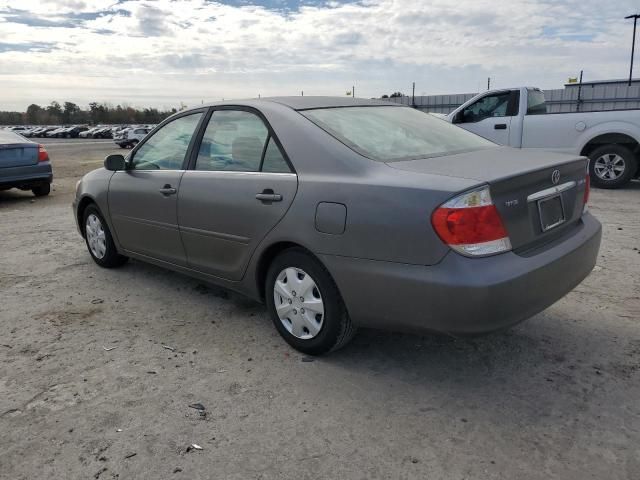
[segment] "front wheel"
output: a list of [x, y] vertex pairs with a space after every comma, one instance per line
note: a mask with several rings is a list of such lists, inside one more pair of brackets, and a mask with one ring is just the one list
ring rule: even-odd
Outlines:
[[301, 249], [287, 250], [276, 257], [272, 263], [267, 274], [265, 288], [266, 302], [276, 328], [280, 334], [293, 348], [310, 355], [319, 355], [337, 350], [347, 344], [355, 334], [355, 328], [349, 317], [337, 287], [326, 269], [313, 257]]
[[106, 268], [111, 268], [119, 266], [126, 262], [128, 258], [118, 253], [114, 243], [109, 228], [96, 205], [89, 205], [85, 210], [83, 214], [83, 225], [85, 241], [90, 254], [94, 261], [100, 266]]
[[633, 152], [625, 146], [616, 144], [610, 144], [598, 148], [589, 154], [589, 170], [592, 184], [597, 187], [611, 189], [621, 187], [632, 179], [637, 169], [637, 165], [635, 156]]

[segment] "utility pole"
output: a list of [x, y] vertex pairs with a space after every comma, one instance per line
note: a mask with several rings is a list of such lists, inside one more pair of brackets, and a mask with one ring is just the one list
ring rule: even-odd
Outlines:
[[490, 77], [488, 77], [487, 82], [487, 90], [490, 90], [490, 81], [491, 81]]
[[580, 73], [579, 80], [578, 93], [576, 107], [576, 111], [579, 112], [581, 108], [582, 101], [581, 96], [582, 85], [583, 77], [583, 70], [581, 70]]
[[301, 96], [304, 96], [304, 91], [301, 91]]
[[412, 87], [412, 107], [415, 108], [415, 82], [413, 82]]
[[625, 17], [625, 19], [629, 19], [633, 18], [634, 19], [634, 23], [632, 43], [631, 57], [630, 70], [628, 86], [631, 86], [632, 82], [633, 69], [634, 53], [635, 48], [636, 28], [638, 18], [640, 18], [640, 14], [636, 14]]
[[352, 86], [352, 98], [355, 98], [355, 86]]

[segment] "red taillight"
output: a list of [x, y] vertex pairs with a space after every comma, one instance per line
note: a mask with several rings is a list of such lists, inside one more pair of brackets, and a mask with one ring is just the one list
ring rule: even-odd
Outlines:
[[432, 219], [433, 224], [438, 234], [444, 242], [450, 245], [476, 244], [501, 239], [507, 235], [495, 205], [453, 209], [441, 207], [434, 212]]
[[47, 152], [43, 145], [40, 144], [38, 150], [38, 161], [41, 162], [49, 161], [49, 157]]
[[511, 244], [508, 235], [498, 211], [492, 202], [488, 187], [463, 194], [445, 203], [433, 212], [431, 220], [434, 229], [442, 241], [458, 252], [470, 256], [478, 256], [494, 254], [510, 250]]

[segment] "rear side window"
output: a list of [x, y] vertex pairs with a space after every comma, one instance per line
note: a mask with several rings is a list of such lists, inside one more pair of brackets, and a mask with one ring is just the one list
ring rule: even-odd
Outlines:
[[256, 115], [247, 111], [219, 110], [213, 113], [203, 136], [195, 166], [195, 170], [222, 171], [259, 171], [263, 152], [269, 133], [263, 121]]
[[289, 173], [291, 170], [280, 149], [262, 119], [256, 114], [242, 110], [216, 110], [212, 115], [201, 142], [196, 162], [195, 169], [203, 171], [245, 171], [277, 173]]
[[371, 159], [384, 162], [435, 157], [494, 147], [494, 143], [433, 116], [408, 107], [380, 106], [370, 107], [348, 107], [306, 110], [299, 112], [314, 123], [357, 152]]
[[538, 90], [529, 89], [527, 97], [527, 115], [546, 114], [547, 111], [544, 94], [542, 91]]
[[264, 156], [262, 167], [262, 172], [279, 173], [290, 173], [291, 171], [285, 159], [276, 143], [272, 137], [270, 137]]

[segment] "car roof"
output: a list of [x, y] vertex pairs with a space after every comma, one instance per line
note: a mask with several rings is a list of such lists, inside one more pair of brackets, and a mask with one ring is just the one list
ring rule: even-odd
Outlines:
[[[245, 106], [258, 107], [262, 104], [271, 103], [277, 103], [291, 108], [295, 110], [302, 110], [322, 108], [331, 108], [357, 106], [403, 106], [395, 103], [377, 100], [363, 99], [347, 97], [315, 96], [283, 96], [281, 97], [266, 97], [258, 99], [232, 100], [211, 103], [204, 106]], [[192, 109], [201, 108], [203, 106], [197, 106]]]

